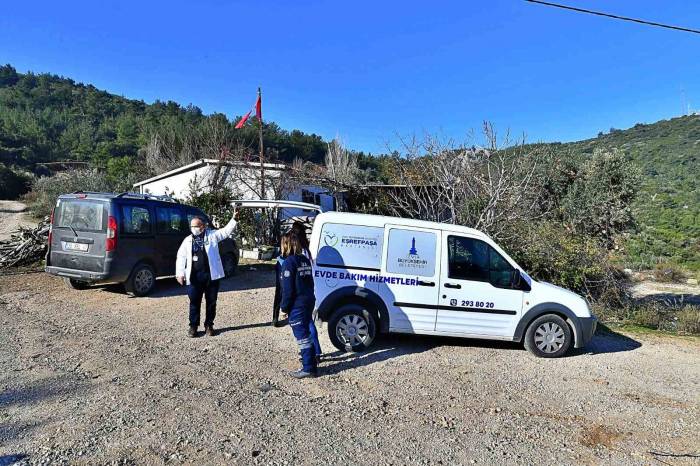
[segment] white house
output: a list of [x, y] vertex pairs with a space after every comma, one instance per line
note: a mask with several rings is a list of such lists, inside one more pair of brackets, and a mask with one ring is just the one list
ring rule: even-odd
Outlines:
[[[133, 184], [136, 192], [160, 195], [168, 195], [185, 202], [193, 189], [197, 191], [205, 191], [211, 188], [211, 182], [217, 171], [223, 183], [243, 199], [248, 200], [259, 199], [259, 186], [261, 174], [260, 164], [254, 163], [221, 161], [216, 159], [201, 159], [192, 163]], [[336, 210], [335, 199], [325, 188], [317, 186], [298, 186], [281, 193], [275, 193], [276, 179], [284, 175], [288, 167], [283, 164], [265, 163], [264, 168], [266, 183], [266, 199], [273, 199], [277, 197], [287, 200], [301, 201], [320, 205], [324, 211]], [[282, 217], [313, 216], [316, 212], [297, 209], [285, 209]]]

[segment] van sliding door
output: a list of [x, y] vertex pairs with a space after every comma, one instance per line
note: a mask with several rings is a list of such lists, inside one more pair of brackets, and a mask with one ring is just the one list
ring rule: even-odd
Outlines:
[[380, 294], [383, 298], [389, 310], [391, 331], [410, 333], [421, 333], [421, 331], [434, 331], [436, 320], [439, 288], [441, 236], [439, 230], [387, 225], [385, 231], [385, 254], [381, 272], [382, 281], [379, 285]]

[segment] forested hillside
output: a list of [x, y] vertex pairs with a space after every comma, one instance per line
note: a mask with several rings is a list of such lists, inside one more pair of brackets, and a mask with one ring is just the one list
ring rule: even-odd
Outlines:
[[[99, 169], [119, 189], [126, 189], [136, 178], [141, 179], [162, 168], [145, 163], [149, 150], [160, 151], [172, 164], [209, 154], [200, 142], [220, 137], [217, 132], [224, 131], [235, 145], [248, 149], [252, 157], [256, 157], [257, 129], [252, 121], [238, 131], [233, 129], [234, 122], [222, 114], [204, 115], [200, 109], [192, 105], [184, 107], [172, 101], [149, 104], [118, 96], [69, 79], [48, 74], [19, 73], [10, 65], [0, 66], [0, 197], [7, 197], [29, 188], [31, 177], [23, 174], [45, 175], [62, 166], [51, 163], [71, 161], [83, 166]], [[643, 178], [638, 197], [633, 206], [639, 229], [624, 242], [629, 262], [638, 267], [653, 267], [658, 261], [669, 261], [700, 271], [700, 192], [698, 188], [700, 173], [700, 116], [687, 116], [646, 125], [640, 124], [626, 130], [612, 130], [593, 139], [570, 143], [549, 145], [555, 151], [579, 158], [591, 156], [596, 149], [619, 150], [642, 169]], [[285, 130], [270, 121], [263, 126], [267, 158], [291, 163], [295, 158], [322, 164], [328, 145], [320, 136], [296, 130]], [[374, 157], [356, 152], [363, 181], [387, 181], [392, 179], [383, 157]]]
[[[232, 129], [232, 123], [222, 114], [204, 115], [200, 109], [192, 105], [184, 107], [172, 101], [149, 104], [111, 94], [72, 80], [48, 74], [19, 73], [10, 65], [0, 66], [0, 162], [7, 167], [25, 168], [34, 173], [47, 173], [47, 162], [74, 161], [114, 170], [129, 170], [153, 135], [160, 134], [162, 139], [173, 136], [173, 144], [181, 144], [191, 135], [201, 131], [212, 120], [225, 123]], [[297, 158], [307, 161], [322, 162], [327, 146], [320, 136], [296, 130], [287, 131], [280, 128], [273, 122], [265, 123], [264, 138], [268, 156], [280, 161], [289, 162]], [[257, 129], [250, 123], [235, 133], [241, 145], [257, 147]]]
[[700, 116], [694, 115], [664, 120], [651, 124], [638, 124], [627, 130], [611, 129], [609, 133], [599, 134], [597, 138], [571, 143], [555, 145], [556, 150], [582, 154], [592, 154], [595, 148], [613, 149], [617, 148], [641, 168], [643, 176], [638, 196], [633, 206], [638, 225], [638, 232], [627, 241], [627, 254], [638, 266], [651, 267], [660, 259], [669, 260], [700, 271]]

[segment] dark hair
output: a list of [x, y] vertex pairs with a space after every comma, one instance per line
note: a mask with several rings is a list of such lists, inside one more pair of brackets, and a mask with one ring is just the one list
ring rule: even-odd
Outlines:
[[281, 253], [283, 257], [287, 257], [291, 255], [303, 254], [303, 249], [298, 235], [292, 231], [290, 231], [283, 235], [281, 241]]
[[298, 221], [294, 221], [291, 231], [297, 235], [298, 235], [300, 244], [301, 244], [302, 250], [309, 250], [309, 242], [306, 235], [306, 228], [302, 222]]

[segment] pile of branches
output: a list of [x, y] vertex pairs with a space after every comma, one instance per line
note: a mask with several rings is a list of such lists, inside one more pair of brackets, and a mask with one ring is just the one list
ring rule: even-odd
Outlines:
[[50, 225], [48, 216], [34, 228], [30, 228], [20, 227], [18, 233], [12, 235], [10, 240], [0, 241], [0, 269], [10, 267], [30, 264], [42, 259], [47, 251], [48, 234]]

